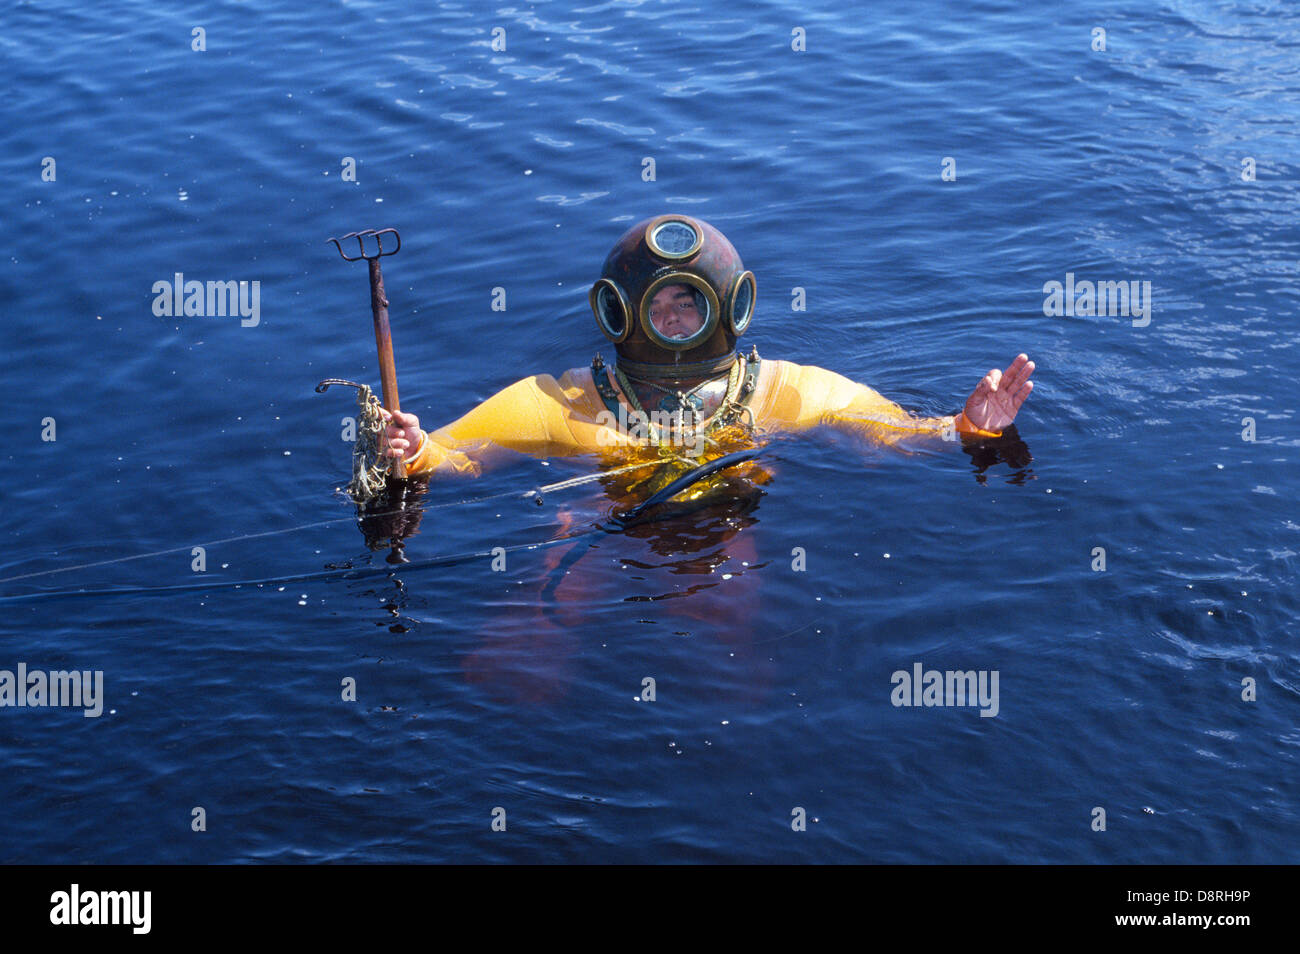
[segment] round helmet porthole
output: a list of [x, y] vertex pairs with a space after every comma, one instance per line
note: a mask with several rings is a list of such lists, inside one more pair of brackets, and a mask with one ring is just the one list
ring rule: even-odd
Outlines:
[[687, 273], [676, 272], [663, 275], [650, 284], [641, 305], [642, 326], [648, 338], [660, 347], [676, 351], [688, 350], [709, 339], [717, 325], [719, 311], [717, 296], [703, 279]]
[[647, 244], [654, 253], [664, 259], [677, 260], [688, 258], [698, 251], [702, 243], [702, 236], [693, 225], [680, 219], [668, 218], [651, 224], [646, 233]]
[[753, 272], [745, 271], [738, 279], [733, 291], [730, 315], [730, 319], [733, 331], [738, 336], [744, 333], [753, 316], [756, 290]]
[[630, 316], [625, 297], [613, 282], [602, 278], [593, 286], [590, 297], [592, 309], [603, 333], [612, 341], [616, 343], [623, 341], [630, 332]]

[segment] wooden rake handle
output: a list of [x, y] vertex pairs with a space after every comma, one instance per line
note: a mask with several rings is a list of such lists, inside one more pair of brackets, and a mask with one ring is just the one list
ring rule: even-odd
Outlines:
[[[388, 312], [388, 305], [379, 258], [397, 253], [401, 246], [400, 235], [394, 228], [377, 230], [369, 229], [330, 239], [345, 261], [367, 260], [368, 264], [374, 330], [380, 369], [383, 407], [391, 413], [400, 412], [400, 405]], [[390, 473], [400, 479], [407, 478], [404, 458], [393, 458]], [[348, 255], [343, 249], [342, 242], [355, 238], [358, 243], [358, 255]], [[365, 245], [365, 239], [373, 236], [378, 250], [368, 254]], [[395, 246], [385, 251], [383, 239], [386, 234], [394, 237]]]

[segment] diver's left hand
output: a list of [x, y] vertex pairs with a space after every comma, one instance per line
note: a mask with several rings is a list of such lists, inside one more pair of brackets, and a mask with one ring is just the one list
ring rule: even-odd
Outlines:
[[963, 413], [969, 423], [982, 430], [999, 432], [1012, 423], [1022, 405], [1033, 389], [1033, 384], [1029, 379], [1035, 367], [1025, 353], [1017, 356], [1004, 372], [1000, 372], [995, 368], [990, 370], [979, 383], [965, 405]]

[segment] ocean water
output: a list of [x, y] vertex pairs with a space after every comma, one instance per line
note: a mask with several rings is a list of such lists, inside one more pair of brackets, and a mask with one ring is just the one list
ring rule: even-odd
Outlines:
[[[1300, 8], [1288, 2], [856, 4], [287, 2], [198, 4], [9, 2], [0, 10], [3, 348], [0, 670], [102, 670], [104, 710], [0, 707], [0, 862], [1295, 862], [1300, 860], [1297, 545]], [[401, 569], [367, 547], [347, 500], [349, 391], [313, 392], [330, 375], [378, 384], [364, 267], [340, 261], [325, 239], [358, 228], [398, 227], [404, 248], [384, 261], [403, 406], [433, 428], [522, 376], [582, 366], [604, 350], [585, 297], [608, 248], [632, 221], [671, 210], [703, 217], [727, 233], [758, 278], [757, 318], [741, 346], [849, 375], [920, 413], [952, 413], [986, 371], [1025, 351], [1039, 368], [1012, 448], [971, 454], [949, 444], [890, 451], [829, 431], [776, 441], [762, 460], [771, 479], [737, 505], [529, 549], [607, 519], [619, 503], [597, 482], [527, 500], [519, 491], [595, 471], [590, 459], [511, 460], [476, 480], [432, 481], [406, 557], [417, 562], [508, 547], [504, 572], [481, 556]], [[917, 667], [998, 674], [997, 714], [989, 707], [895, 705], [895, 674]], [[186, 279], [258, 282], [258, 309], [244, 316], [157, 316], [153, 286]], [[1050, 314], [1045, 286], [1068, 278], [1145, 289], [1140, 314]]]

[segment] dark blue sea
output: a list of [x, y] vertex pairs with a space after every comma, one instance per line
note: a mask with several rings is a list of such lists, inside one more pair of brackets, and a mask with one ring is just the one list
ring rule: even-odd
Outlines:
[[[1010, 3], [435, 2], [10, 2], [0, 8], [3, 436], [0, 460], [0, 669], [102, 671], [102, 714], [71, 707], [0, 707], [0, 862], [586, 862], [1251, 863], [1300, 861], [1300, 508], [1300, 335], [1300, 7], [1289, 0]], [[673, 210], [705, 219], [726, 233], [758, 278], [757, 316], [741, 347], [842, 373], [925, 415], [954, 413], [984, 373], [1026, 352], [1037, 384], [1003, 450], [940, 442], [892, 451], [831, 430], [779, 439], [759, 458], [772, 478], [738, 507], [710, 507], [635, 528], [540, 544], [607, 522], [622, 503], [596, 481], [525, 498], [524, 490], [598, 472], [592, 458], [512, 458], [475, 479], [431, 480], [401, 566], [368, 545], [349, 499], [351, 390], [313, 391], [326, 376], [379, 384], [364, 265], [344, 263], [325, 239], [354, 229], [397, 227], [404, 246], [384, 263], [403, 407], [433, 428], [517, 380], [611, 357], [586, 301], [607, 250], [634, 221]], [[257, 315], [157, 315], [154, 284], [185, 280], [258, 282]], [[997, 707], [896, 704], [895, 672], [996, 673]], [[1067, 280], [1144, 288], [1141, 313], [1054, 314], [1044, 288]]]

